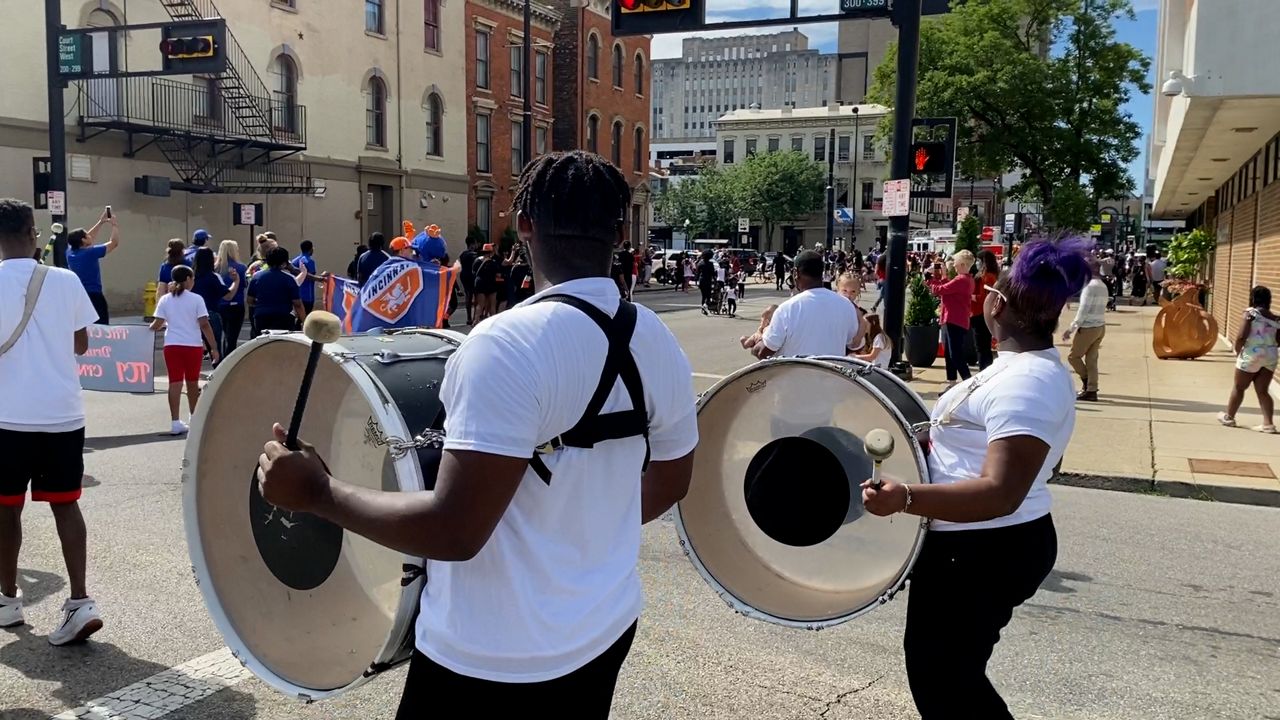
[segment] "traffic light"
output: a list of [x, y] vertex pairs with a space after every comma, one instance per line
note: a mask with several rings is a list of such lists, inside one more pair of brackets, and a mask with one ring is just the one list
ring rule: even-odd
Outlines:
[[613, 0], [612, 27], [614, 36], [645, 35], [695, 31], [701, 28], [703, 23], [703, 0]]
[[210, 34], [205, 36], [165, 38], [160, 44], [160, 49], [166, 60], [180, 60], [213, 57], [216, 53], [217, 48], [214, 37]]
[[618, 9], [623, 14], [655, 11], [684, 10], [689, 9], [689, 0], [618, 0]]
[[912, 172], [918, 174], [940, 174], [946, 172], [947, 165], [946, 161], [947, 151], [946, 142], [918, 142], [912, 144], [911, 153]]

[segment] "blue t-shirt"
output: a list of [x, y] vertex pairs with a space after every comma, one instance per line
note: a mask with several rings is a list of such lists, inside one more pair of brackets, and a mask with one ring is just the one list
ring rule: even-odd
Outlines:
[[186, 265], [194, 267], [194, 258], [198, 250], [207, 246], [201, 246], [191, 245], [186, 248], [184, 252], [184, 260]]
[[193, 292], [201, 296], [204, 300], [207, 309], [210, 315], [216, 315], [223, 299], [229, 287], [224, 284], [222, 277], [216, 273], [210, 272], [194, 278]]
[[[243, 305], [245, 301], [245, 293], [250, 280], [247, 277], [247, 269], [245, 265], [235, 261], [228, 261], [229, 266], [236, 271], [240, 279], [240, 283], [237, 289], [235, 296], [229, 301], [223, 301], [222, 306], [237, 304]], [[229, 273], [225, 273], [222, 277], [224, 283], [228, 288], [231, 286], [232, 280]]]
[[[158, 273], [158, 284], [166, 285], [172, 281], [172, 271], [176, 266], [171, 264], [166, 260], [160, 267]], [[193, 263], [183, 263], [187, 267], [192, 267]]]
[[93, 293], [102, 293], [102, 284], [99, 261], [106, 256], [107, 250], [106, 245], [94, 245], [75, 250], [68, 247], [66, 254], [67, 265], [79, 278], [86, 292]]
[[366, 283], [371, 275], [385, 262], [391, 257], [382, 250], [370, 250], [362, 254], [357, 264], [357, 280], [358, 284], [362, 285]]
[[254, 301], [253, 315], [281, 315], [293, 313], [293, 300], [300, 300], [300, 292], [295, 279], [283, 270], [277, 269], [269, 269], [256, 273], [250, 283], [248, 294]]
[[[295, 258], [291, 261], [294, 267], [301, 269], [305, 269], [309, 274], [314, 275], [317, 271], [317, 267], [313, 258], [309, 255], [303, 254]], [[314, 302], [314, 283], [309, 279], [304, 281], [300, 288], [300, 299], [305, 303], [310, 303]]]

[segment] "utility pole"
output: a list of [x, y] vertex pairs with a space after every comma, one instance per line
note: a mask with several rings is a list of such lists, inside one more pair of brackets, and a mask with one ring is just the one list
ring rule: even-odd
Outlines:
[[[855, 249], [857, 238], [856, 234], [858, 217], [857, 212], [860, 206], [860, 185], [858, 181], [858, 157], [861, 152], [860, 121], [859, 106], [855, 104], [852, 108], [854, 119], [854, 134], [851, 142], [852, 166], [850, 181], [847, 193], [847, 200], [850, 213], [850, 253]], [[855, 202], [855, 190], [858, 190], [858, 200]]]
[[48, 137], [50, 165], [49, 194], [61, 193], [63, 208], [62, 213], [52, 215], [52, 222], [62, 224], [63, 231], [53, 237], [53, 262], [59, 267], [66, 267], [66, 226], [69, 201], [67, 197], [64, 91], [66, 86], [59, 72], [59, 39], [62, 29], [61, 0], [45, 0], [47, 76], [48, 96]]
[[522, 166], [527, 166], [533, 158], [533, 140], [534, 134], [532, 104], [532, 93], [534, 68], [533, 57], [533, 39], [531, 30], [532, 0], [525, 0], [523, 12], [523, 62], [524, 68], [523, 79], [523, 139]]
[[826, 241], [825, 249], [829, 251], [833, 248], [834, 240], [835, 187], [834, 172], [836, 149], [836, 131], [833, 126], [829, 132], [828, 155], [828, 180], [826, 189], [827, 195], [827, 208]]
[[[891, 179], [908, 181], [911, 176], [910, 148], [912, 144], [917, 82], [922, 0], [899, 0], [894, 7], [899, 35], [897, 65], [897, 83], [894, 113], [894, 131]], [[905, 304], [907, 273], [907, 250], [910, 227], [910, 214], [890, 218], [888, 249], [886, 300], [884, 330], [891, 340], [891, 369], [903, 376], [910, 377], [910, 366], [903, 367], [901, 362], [904, 333]]]

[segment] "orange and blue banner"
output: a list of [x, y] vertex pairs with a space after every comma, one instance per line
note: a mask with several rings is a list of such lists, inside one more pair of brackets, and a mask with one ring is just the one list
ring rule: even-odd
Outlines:
[[357, 334], [379, 329], [419, 327], [440, 328], [448, 318], [450, 302], [460, 271], [460, 265], [446, 267], [434, 262], [419, 262], [403, 258], [392, 258], [379, 267], [363, 287], [348, 279], [330, 276], [325, 283], [325, 306], [341, 320], [344, 334]]

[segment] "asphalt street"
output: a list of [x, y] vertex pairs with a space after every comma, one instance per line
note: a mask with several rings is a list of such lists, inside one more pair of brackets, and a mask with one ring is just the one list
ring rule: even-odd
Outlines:
[[[1019, 718], [1139, 720], [1280, 720], [1280, 510], [1063, 487], [1053, 488], [1060, 547], [1056, 570], [1034, 598], [1016, 612], [991, 663], [991, 675]], [[82, 502], [90, 533], [89, 588], [100, 604], [106, 627], [84, 647], [53, 648], [45, 641], [67, 592], [57, 539], [46, 507], [28, 507], [21, 565], [29, 626], [0, 633], [0, 719], [32, 720], [62, 713], [225, 647], [207, 612], [191, 571], [183, 525], [180, 476], [183, 441], [160, 434], [168, 427], [164, 396], [88, 394], [87, 488]], [[718, 598], [683, 555], [670, 519], [646, 527], [640, 565], [648, 600], [637, 640], [620, 679], [613, 715], [617, 720], [684, 719], [914, 718], [900, 650], [906, 595], [852, 622], [819, 632], [788, 629], [737, 616]], [[399, 667], [334, 700], [303, 706], [254, 678], [232, 677], [222, 689], [154, 716], [197, 719], [392, 718], [405, 670]], [[695, 296], [668, 291], [638, 294], [638, 299], [661, 313], [691, 358], [698, 392], [749, 361], [736, 339], [754, 328], [761, 309], [779, 295], [752, 285], [739, 318], [702, 317]], [[921, 394], [936, 386], [926, 370]]]

